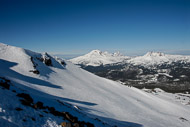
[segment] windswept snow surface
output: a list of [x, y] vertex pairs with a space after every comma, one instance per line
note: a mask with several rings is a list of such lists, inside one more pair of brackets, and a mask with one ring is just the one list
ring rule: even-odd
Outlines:
[[[35, 74], [28, 71], [34, 69], [33, 64], [31, 61], [31, 56], [34, 58], [43, 56], [43, 54], [35, 53], [31, 51], [3, 44], [0, 44], [0, 77], [4, 77], [10, 80], [16, 86], [25, 90], [29, 93], [33, 94], [36, 98], [46, 98], [43, 102], [47, 105], [55, 105], [52, 100], [57, 99], [79, 107], [81, 111], [91, 118], [97, 118], [101, 120], [110, 125], [115, 125], [123, 127], [131, 126], [138, 127], [142, 126], [147, 127], [190, 127], [190, 106], [182, 104], [171, 99], [172, 94], [164, 94], [164, 96], [155, 95], [132, 87], [128, 87], [116, 82], [103, 78], [99, 77], [80, 68], [67, 61], [66, 61], [66, 66], [62, 66], [57, 59], [51, 57], [52, 61], [52, 66], [48, 66], [43, 63], [37, 59], [33, 59], [34, 63], [38, 64], [37, 68], [41, 74]], [[4, 114], [6, 114], [2, 108], [4, 103], [0, 102], [0, 122], [9, 122], [14, 125], [16, 122], [13, 116], [9, 116], [11, 120], [9, 121], [4, 119]], [[184, 118], [188, 121], [183, 121], [179, 118]], [[52, 125], [51, 120], [48, 126]], [[99, 124], [94, 123], [97, 127]], [[7, 103], [9, 103], [7, 99]]]
[[115, 63], [122, 62], [127, 59], [129, 59], [129, 57], [125, 56], [124, 56], [118, 52], [114, 53], [103, 52], [99, 50], [92, 50], [91, 52], [83, 56], [80, 56], [76, 58], [71, 59], [70, 61], [75, 64], [82, 64], [87, 66], [89, 65], [94, 66], [98, 66], [102, 65]]

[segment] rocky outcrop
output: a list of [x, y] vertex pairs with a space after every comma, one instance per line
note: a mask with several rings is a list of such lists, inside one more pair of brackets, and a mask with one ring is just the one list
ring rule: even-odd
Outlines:
[[6, 89], [9, 89], [10, 87], [10, 80], [8, 80], [2, 77], [0, 77], [0, 86]]
[[44, 112], [49, 113], [50, 113], [55, 116], [63, 117], [63, 119], [68, 121], [70, 122], [62, 122], [61, 125], [63, 127], [85, 127], [85, 126], [89, 127], [93, 127], [95, 126], [91, 123], [83, 121], [79, 121], [78, 118], [72, 115], [68, 112], [61, 112], [55, 109], [54, 107], [44, 106], [43, 102], [38, 101], [37, 103], [34, 103], [32, 97], [28, 94], [24, 93], [20, 93], [16, 95], [21, 98], [23, 99], [20, 99], [21, 103], [26, 106], [29, 106], [37, 110], [37, 109], [44, 110]]
[[23, 105], [30, 106], [33, 104], [33, 100], [29, 94], [24, 93], [20, 93], [16, 95], [21, 98], [23, 99], [20, 99], [20, 100]]
[[32, 56], [30, 59], [33, 64], [34, 70], [30, 70], [29, 72], [33, 72], [35, 74], [39, 74], [40, 73], [36, 68], [38, 64], [37, 65], [34, 61], [34, 58]]
[[52, 64], [51, 57], [46, 53], [42, 56], [43, 62], [44, 63], [48, 66], [52, 66]]
[[62, 122], [61, 125], [63, 127], [72, 127], [71, 124], [72, 123], [66, 122]]

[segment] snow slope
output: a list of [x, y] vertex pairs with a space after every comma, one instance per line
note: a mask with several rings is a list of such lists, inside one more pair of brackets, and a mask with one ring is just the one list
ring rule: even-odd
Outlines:
[[94, 66], [98, 66], [102, 65], [115, 63], [125, 61], [123, 60], [129, 59], [129, 57], [121, 55], [119, 52], [113, 53], [103, 52], [99, 50], [94, 50], [89, 53], [83, 56], [81, 56], [71, 59], [70, 61], [75, 64], [82, 64], [87, 66], [89, 65]]
[[[42, 62], [39, 58], [42, 58], [45, 54], [36, 53], [31, 51], [3, 44], [0, 44], [0, 77], [4, 77], [10, 80], [17, 87], [26, 91], [32, 95], [36, 100], [39, 99], [46, 105], [55, 106], [56, 109], [61, 110], [61, 106], [55, 103], [55, 100], [57, 100], [79, 107], [81, 112], [87, 115], [88, 118], [84, 118], [77, 114], [80, 118], [80, 119], [92, 122], [96, 126], [104, 126], [99, 123], [92, 120], [90, 118], [97, 118], [112, 126], [116, 125], [121, 127], [134, 126], [138, 127], [142, 126], [147, 127], [190, 127], [190, 106], [179, 103], [170, 99], [170, 94], [163, 96], [154, 95], [132, 87], [128, 87], [116, 82], [99, 77], [80, 68], [67, 61], [64, 66], [59, 63], [62, 60], [49, 56], [52, 61], [52, 66], [48, 66]], [[4, 104], [11, 105], [11, 102], [5, 100], [0, 102], [0, 123], [15, 124], [17, 119], [13, 116], [19, 114], [12, 114], [7, 117], [5, 117], [11, 108], [7, 108]], [[49, 116], [51, 120], [47, 126], [57, 126], [54, 122], [54, 117]], [[29, 71], [34, 69], [34, 62], [37, 70], [41, 73], [35, 74]], [[184, 118], [188, 121], [183, 121], [179, 118]], [[1, 94], [1, 96], [9, 96], [5, 94]], [[33, 58], [33, 62], [31, 61], [31, 57]]]

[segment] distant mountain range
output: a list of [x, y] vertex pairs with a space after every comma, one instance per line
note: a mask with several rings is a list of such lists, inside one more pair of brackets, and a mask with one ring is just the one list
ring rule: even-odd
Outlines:
[[133, 57], [125, 56], [118, 52], [114, 53], [110, 53], [106, 51], [104, 52], [103, 52], [99, 50], [92, 50], [92, 51], [82, 56], [77, 57], [69, 60], [75, 64], [80, 64], [84, 66], [97, 66], [109, 64], [118, 63], [130, 63], [134, 65], [141, 65], [146, 66], [157, 65], [165, 63], [167, 63], [169, 64], [173, 62], [183, 61], [184, 62], [190, 62], [190, 56], [176, 55], [172, 55], [166, 54], [159, 52], [149, 52], [142, 56]]
[[106, 52], [102, 52], [98, 50], [93, 50], [93, 51], [83, 56], [78, 57], [70, 60], [72, 63], [80, 65], [84, 69], [102, 77], [106, 77], [106, 78], [122, 82], [124, 84], [134, 86], [140, 88], [146, 87], [149, 88], [159, 87], [165, 90], [170, 91], [181, 91], [185, 90], [190, 91], [190, 56], [176, 55], [172, 55], [166, 54], [159, 52], [148, 52], [143, 56], [131, 57], [120, 55], [116, 55]]

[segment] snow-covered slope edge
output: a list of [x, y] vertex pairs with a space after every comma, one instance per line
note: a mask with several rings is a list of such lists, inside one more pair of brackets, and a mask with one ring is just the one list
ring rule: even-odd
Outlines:
[[[72, 114], [78, 116], [80, 120], [88, 121], [92, 123], [96, 126], [104, 126], [97, 120], [99, 119], [107, 124], [105, 126], [111, 125], [124, 126], [167, 127], [165, 126], [180, 127], [182, 126], [187, 127], [190, 125], [190, 107], [174, 101], [169, 98], [168, 95], [161, 96], [147, 93], [141, 90], [131, 87], [124, 86], [120, 84], [94, 75], [86, 71], [81, 69], [69, 62], [60, 60], [50, 56], [47, 54], [42, 54], [36, 53], [23, 49], [2, 44], [0, 44], [0, 76], [10, 80], [13, 85], [19, 90], [23, 90], [31, 95], [35, 102], [40, 101], [44, 103], [44, 105], [53, 106], [56, 110], [61, 111], [66, 110]], [[15, 108], [11, 107], [11, 103], [16, 103], [13, 101], [6, 101], [12, 98], [16, 101], [12, 93], [6, 92], [1, 91], [3, 98], [1, 98], [0, 105], [0, 120], [15, 125], [17, 119], [17, 115], [22, 115], [21, 113], [15, 114], [15, 112], [11, 112]], [[48, 113], [46, 121], [47, 126], [58, 126], [60, 119], [49, 114]], [[77, 107], [82, 113], [87, 115], [88, 117], [81, 116], [73, 110], [67, 110], [65, 106], [58, 103], [57, 100], [71, 107]], [[30, 120], [30, 124], [26, 124], [26, 126], [34, 126], [41, 121], [36, 121]], [[38, 111], [31, 111], [27, 108], [21, 107], [29, 113]], [[180, 120], [184, 117], [185, 121]], [[39, 70], [39, 74], [35, 72]], [[21, 122], [21, 126], [25, 124]], [[34, 125], [30, 125], [33, 123], [37, 123]], [[10, 111], [10, 114], [5, 114]], [[7, 99], [2, 99], [7, 97]], [[33, 117], [35, 117], [35, 113]]]
[[122, 62], [125, 60], [129, 59], [129, 57], [128, 56], [124, 56], [118, 52], [114, 53], [103, 52], [99, 50], [93, 50], [87, 54], [86, 55], [77, 57], [70, 60], [72, 63], [77, 64], [81, 64], [87, 66], [97, 66], [109, 64], [115, 63]]

